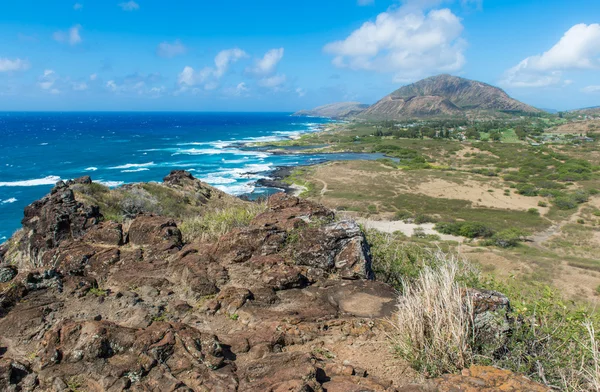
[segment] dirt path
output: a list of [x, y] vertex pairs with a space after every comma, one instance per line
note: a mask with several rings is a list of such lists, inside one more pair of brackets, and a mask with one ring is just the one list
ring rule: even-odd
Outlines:
[[323, 188], [321, 189], [320, 194], [322, 197], [328, 190], [328, 185], [324, 180], [320, 179], [315, 179], [318, 181], [322, 183], [323, 184]]

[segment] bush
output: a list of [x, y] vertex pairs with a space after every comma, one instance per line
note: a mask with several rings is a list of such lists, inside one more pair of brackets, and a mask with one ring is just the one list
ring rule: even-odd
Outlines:
[[538, 209], [536, 208], [529, 208], [527, 211], [529, 214], [539, 216], [540, 214]]
[[519, 243], [524, 241], [526, 237], [531, 234], [518, 229], [506, 229], [494, 234], [492, 238], [488, 242], [499, 247], [504, 248], [509, 248], [517, 246]]
[[517, 193], [526, 196], [537, 196], [538, 194], [538, 188], [535, 186], [531, 184], [518, 184], [517, 187]]
[[538, 206], [541, 207], [547, 207], [547, 203], [543, 201], [538, 201]]
[[434, 228], [441, 233], [446, 234], [461, 236], [469, 238], [487, 238], [491, 237], [494, 233], [493, 229], [481, 223], [473, 222], [445, 222], [439, 223]]
[[558, 197], [553, 200], [553, 204], [561, 210], [567, 210], [577, 208], [577, 202], [571, 197], [565, 196], [567, 197]]
[[406, 211], [397, 211], [394, 216], [395, 220], [398, 220], [403, 221], [411, 218], [412, 216], [412, 214], [410, 212]]
[[434, 218], [430, 216], [423, 214], [418, 214], [414, 219], [414, 223], [417, 224], [431, 223], [435, 223], [437, 220]]
[[369, 205], [367, 208], [367, 211], [370, 213], [377, 213], [377, 206], [373, 205]]

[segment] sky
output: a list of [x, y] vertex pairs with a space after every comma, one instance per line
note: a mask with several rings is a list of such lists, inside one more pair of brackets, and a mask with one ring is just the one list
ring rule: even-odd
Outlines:
[[0, 111], [132, 111], [292, 111], [340, 101], [356, 101], [371, 104], [402, 86], [429, 76], [446, 73], [497, 85], [515, 98], [539, 108], [565, 110], [600, 105], [600, 0], [306, 0], [299, 2], [276, 0], [78, 0], [21, 0], [1, 2], [0, 12]]

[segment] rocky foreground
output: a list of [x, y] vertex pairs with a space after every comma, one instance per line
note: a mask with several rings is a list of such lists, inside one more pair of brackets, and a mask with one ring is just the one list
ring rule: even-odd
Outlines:
[[[451, 375], [419, 384], [410, 384], [419, 377], [406, 370], [406, 365], [392, 355], [387, 336], [393, 330], [388, 322], [396, 309], [396, 292], [388, 285], [374, 281], [369, 247], [358, 225], [351, 221], [335, 221], [333, 212], [317, 204], [281, 194], [270, 197], [267, 210], [253, 219], [247, 227], [232, 230], [214, 243], [195, 241], [184, 243], [174, 218], [142, 213], [122, 224], [104, 219], [100, 207], [78, 201], [74, 189], [91, 185], [89, 177], [55, 185], [50, 195], [26, 207], [22, 230], [0, 248], [0, 391], [452, 391], [543, 391], [547, 389], [521, 376], [493, 368], [475, 367], [459, 375]], [[185, 172], [177, 171], [165, 178], [164, 186], [187, 192], [187, 202], [209, 203], [212, 196], [225, 197]]]

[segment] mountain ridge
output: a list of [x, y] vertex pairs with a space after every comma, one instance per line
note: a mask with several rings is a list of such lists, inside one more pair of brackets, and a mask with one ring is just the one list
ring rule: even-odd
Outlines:
[[501, 113], [542, 113], [544, 111], [510, 97], [506, 92], [499, 88], [483, 82], [463, 78], [446, 74], [429, 77], [402, 87], [387, 95], [371, 106], [357, 102], [342, 102], [319, 106], [311, 110], [301, 110], [293, 115], [330, 117], [336, 119], [359, 118], [368, 119], [372, 118], [379, 119], [428, 118], [455, 116], [469, 117], [484, 113], [488, 115], [497, 115]]
[[541, 113], [542, 111], [512, 98], [500, 88], [481, 82], [444, 74], [427, 78], [400, 88], [385, 97], [361, 113], [361, 117], [385, 117], [389, 118], [422, 117], [453, 116], [469, 115], [476, 111]]

